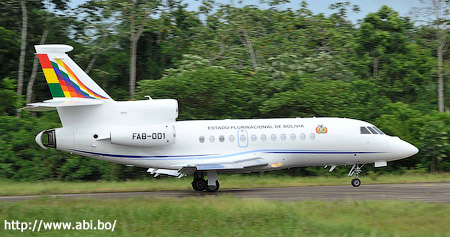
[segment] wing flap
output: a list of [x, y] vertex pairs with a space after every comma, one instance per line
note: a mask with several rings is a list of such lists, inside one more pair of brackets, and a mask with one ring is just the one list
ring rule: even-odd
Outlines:
[[245, 168], [241, 165], [236, 163], [221, 164], [219, 163], [214, 164], [199, 164], [194, 166], [200, 171], [213, 170], [222, 170], [237, 169], [241, 169]]
[[264, 166], [268, 165], [268, 163], [265, 159], [261, 158], [254, 158], [252, 159], [246, 160], [238, 162], [241, 165], [245, 168], [253, 167]]
[[268, 163], [265, 159], [258, 157], [254, 157], [256, 158], [248, 158], [240, 160], [234, 162], [224, 163], [216, 163], [196, 164], [192, 164], [183, 166], [182, 168], [178, 170], [178, 173], [182, 176], [186, 176], [192, 174], [197, 170], [199, 171], [216, 170], [243, 170], [247, 168], [257, 167], [261, 166], [265, 166], [269, 164]]
[[166, 169], [150, 168], [146, 171], [153, 175], [154, 173], [154, 178], [162, 174], [167, 175], [179, 177], [179, 178], [193, 174], [196, 171], [221, 170], [243, 170], [247, 168], [257, 167], [264, 166], [268, 165], [268, 163], [265, 159], [258, 157], [249, 158], [248, 156], [244, 158], [233, 162], [221, 163], [216, 163], [212, 162], [210, 163], [196, 164], [192, 164], [178, 165], [173, 167], [179, 167], [176, 169]]
[[179, 174], [178, 170], [162, 169], [154, 168], [150, 168], [146, 171], [148, 172], [155, 175], [154, 177], [156, 177], [162, 174], [166, 175], [175, 176], [177, 177], [180, 176], [180, 172]]

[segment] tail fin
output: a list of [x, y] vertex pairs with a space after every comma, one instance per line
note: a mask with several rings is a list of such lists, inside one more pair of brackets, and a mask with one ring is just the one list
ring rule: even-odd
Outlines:
[[53, 98], [76, 98], [99, 99], [111, 99], [111, 97], [90, 78], [66, 53], [72, 50], [73, 46], [63, 45], [34, 45], [41, 65]]

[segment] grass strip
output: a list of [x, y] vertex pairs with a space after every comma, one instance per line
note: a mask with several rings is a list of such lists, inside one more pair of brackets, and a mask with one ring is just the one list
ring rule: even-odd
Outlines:
[[[231, 236], [393, 236], [433, 236], [450, 234], [450, 205], [393, 201], [342, 201], [336, 202], [314, 201], [284, 202], [255, 199], [244, 199], [228, 196], [178, 199], [166, 198], [162, 199], [141, 197], [128, 199], [68, 199], [45, 197], [26, 201], [14, 202], [0, 202], [0, 222], [15, 220], [30, 222], [37, 220], [61, 222], [93, 221], [112, 222], [117, 219], [117, 224], [114, 232], [102, 230], [53, 230], [41, 231], [49, 235], [89, 236], [93, 235], [112, 236]], [[2, 236], [18, 235], [18, 231], [6, 230], [0, 225]], [[42, 234], [29, 231], [22, 233], [27, 235]]]

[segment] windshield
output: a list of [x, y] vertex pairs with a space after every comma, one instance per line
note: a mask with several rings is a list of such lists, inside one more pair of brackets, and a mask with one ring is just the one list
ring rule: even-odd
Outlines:
[[385, 135], [385, 133], [381, 131], [381, 130], [374, 126], [361, 126], [360, 129], [360, 134], [376, 134]]

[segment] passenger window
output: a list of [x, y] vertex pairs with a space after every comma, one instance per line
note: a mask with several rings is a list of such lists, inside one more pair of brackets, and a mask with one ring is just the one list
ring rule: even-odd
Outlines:
[[215, 140], [215, 137], [214, 136], [210, 136], [209, 139], [209, 140], [212, 144]]
[[232, 142], [234, 142], [235, 139], [233, 135], [230, 135], [229, 137], [229, 141]]
[[225, 139], [223, 135], [222, 134], [219, 138], [219, 140], [221, 143], [224, 142]]
[[384, 132], [383, 132], [379, 129], [377, 127], [373, 126], [372, 128], [376, 130], [379, 134], [384, 135]]
[[240, 135], [240, 140], [241, 142], [245, 142], [246, 140], [246, 136], [244, 135]]
[[371, 132], [374, 134], [378, 134], [373, 128], [369, 127], [367, 127], [370, 131]]
[[276, 140], [276, 135], [274, 134], [271, 135], [271, 140], [274, 141]]
[[261, 141], [266, 141], [267, 138], [265, 134], [262, 134], [261, 137]]
[[300, 134], [300, 139], [303, 140], [307, 139], [306, 138], [306, 135], [303, 133]]
[[296, 136], [293, 132], [290, 136], [291, 141], [295, 141], [296, 140]]
[[360, 133], [363, 134], [371, 134], [367, 128], [365, 127], [360, 127]]
[[251, 137], [251, 139], [254, 143], [257, 139], [257, 136], [253, 134]]
[[281, 134], [280, 138], [281, 138], [282, 141], [285, 141], [286, 139], [286, 135], [285, 134]]
[[313, 133], [310, 134], [310, 139], [313, 140], [315, 140], [315, 134]]
[[199, 139], [200, 143], [204, 143], [205, 139], [205, 137], [204, 136], [200, 136]]

